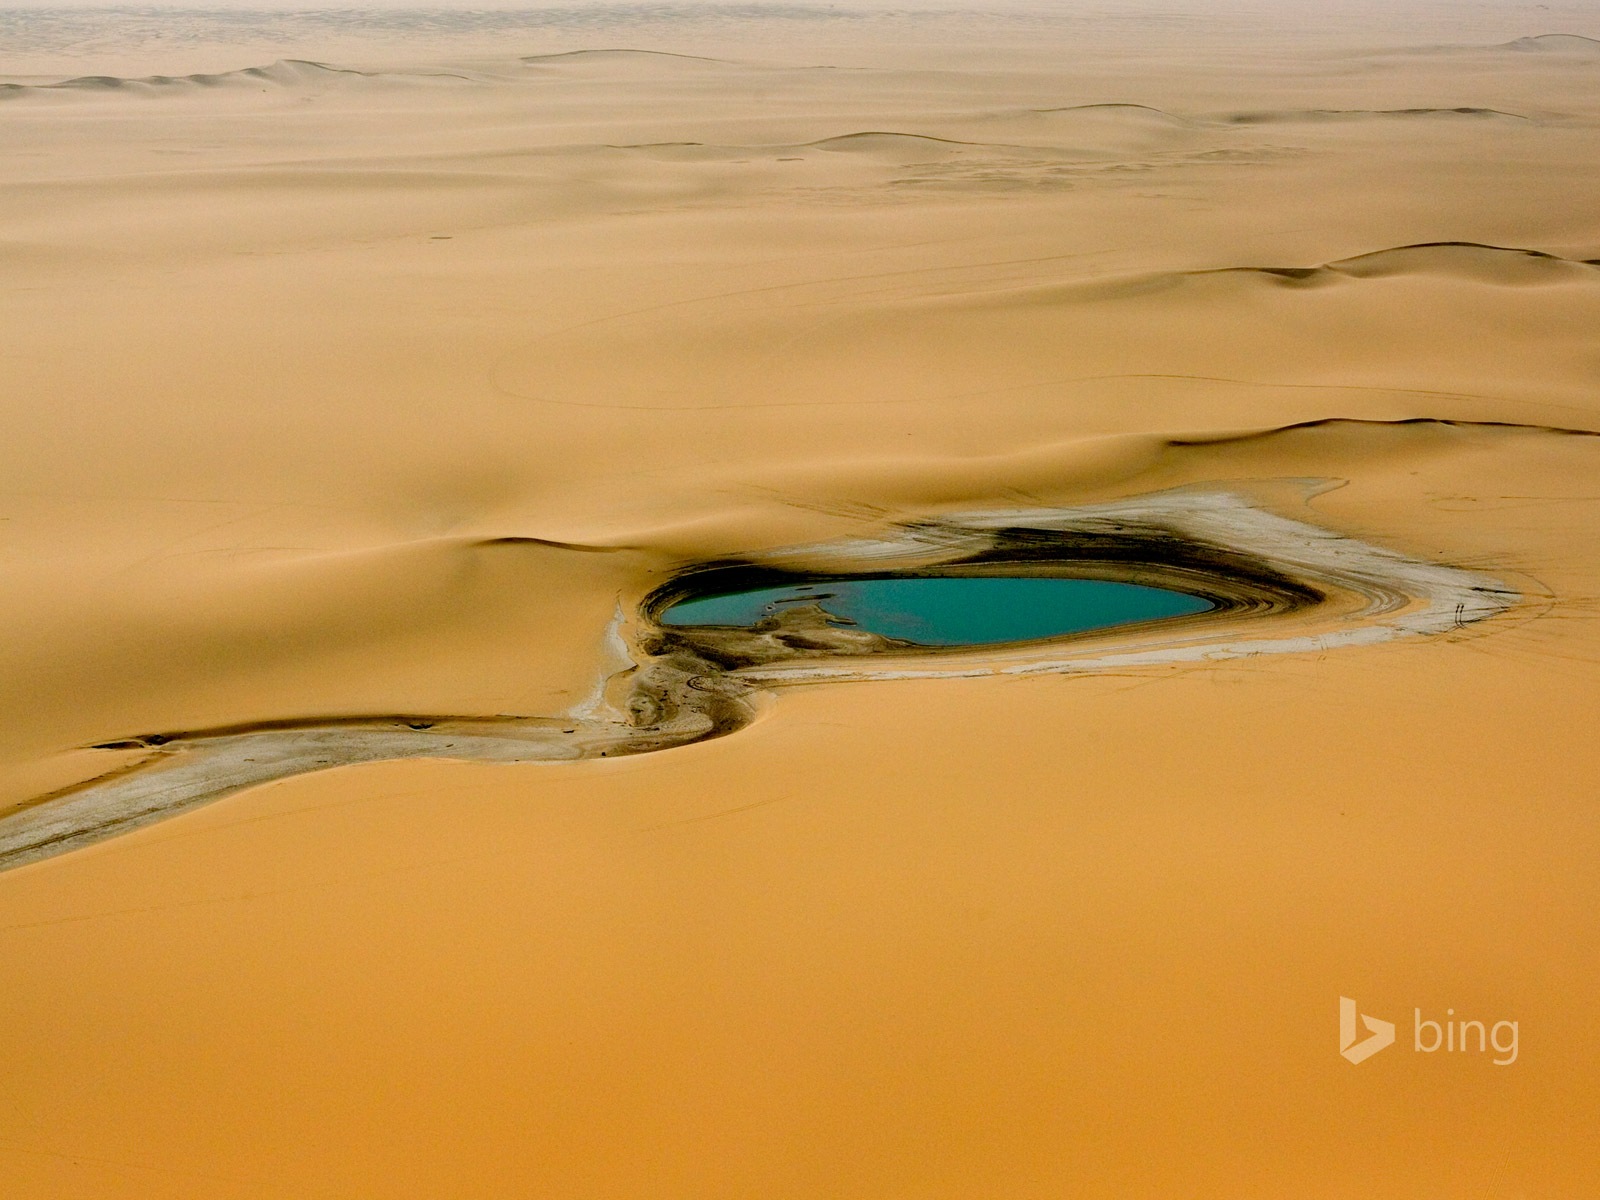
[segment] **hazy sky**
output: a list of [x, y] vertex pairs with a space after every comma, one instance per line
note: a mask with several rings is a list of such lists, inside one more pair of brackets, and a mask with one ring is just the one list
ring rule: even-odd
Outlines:
[[1529, 23], [1600, 20], [1600, 0], [1553, 0], [1548, 4], [1517, 0], [1171, 0], [835, 0], [558, 0], [546, 4], [503, 0], [364, 0], [340, 4], [327, 0], [130, 0], [122, 5], [99, 0], [0, 0], [0, 10], [79, 8], [183, 9], [208, 11], [414, 9], [485, 10], [597, 10], [703, 9], [709, 12], [735, 10], [832, 9], [847, 13], [919, 10], [1013, 11], [1020, 9], [1078, 17], [1133, 13], [1242, 16], [1254, 13], [1270, 17], [1300, 16], [1314, 21], [1336, 15], [1379, 11], [1390, 14], [1440, 15], [1454, 11], [1477, 18], [1525, 16]]
[[1521, 0], [832, 0], [552, 0], [544, 3], [513, 0], [359, 0], [345, 4], [327, 0], [130, 0], [122, 5], [99, 0], [0, 0], [0, 10], [83, 9], [161, 9], [221, 12], [407, 9], [470, 11], [499, 10], [636, 14], [671, 11], [675, 16], [701, 10], [707, 15], [740, 14], [758, 18], [762, 11], [781, 13], [785, 10], [835, 11], [841, 14], [954, 10], [1047, 13], [1075, 19], [1136, 13], [1197, 18], [1303, 20], [1311, 24], [1381, 13], [1388, 19], [1434, 21], [1455, 16], [1468, 23], [1499, 19], [1534, 29], [1594, 33], [1600, 20], [1600, 0], [1552, 0], [1548, 4]]
[[867, 37], [970, 48], [1111, 35], [1123, 37], [1137, 24], [1142, 36], [1173, 45], [1200, 34], [1249, 42], [1259, 37], [1297, 36], [1332, 45], [1491, 44], [1540, 33], [1565, 32], [1600, 38], [1600, 0], [1201, 0], [732, 0], [560, 0], [540, 4], [501, 0], [370, 0], [341, 4], [327, 0], [141, 0], [119, 7], [97, 0], [0, 0], [0, 76], [214, 70], [280, 57], [361, 57], [380, 44], [443, 50], [461, 47], [566, 49], [594, 45], [665, 45], [688, 50], [710, 37], [782, 51], [803, 42], [827, 42], [847, 49]]

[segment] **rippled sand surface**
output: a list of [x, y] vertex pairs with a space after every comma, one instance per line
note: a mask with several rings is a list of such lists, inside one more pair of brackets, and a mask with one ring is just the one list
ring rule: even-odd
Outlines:
[[[0, 837], [95, 797], [180, 794], [197, 806], [0, 872], [0, 1193], [22, 1197], [1078, 1198], [1456, 1198], [1589, 1196], [1599, 1186], [1600, 1046], [1594, 1036], [1600, 689], [1600, 222], [1600, 12], [1472, 5], [1210, 10], [1128, 5], [1103, 11], [608, 7], [521, 14], [0, 14], [12, 55], [0, 84], [0, 622]], [[1144, 529], [1151, 521], [1314, 579], [1327, 601], [1041, 650], [871, 657], [843, 642], [789, 661], [672, 659], [640, 606], [685, 568], [737, 559], [801, 569], [950, 560], [1006, 530]], [[1413, 1048], [1413, 1016], [1518, 1022], [1518, 1058]], [[1355, 1066], [1337, 1053], [1337, 998], [1398, 1026], [1396, 1045]]]

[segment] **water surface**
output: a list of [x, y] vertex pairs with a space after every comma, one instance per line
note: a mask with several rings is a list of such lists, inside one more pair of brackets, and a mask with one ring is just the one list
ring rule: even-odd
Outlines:
[[839, 624], [922, 645], [948, 647], [1027, 641], [1203, 612], [1212, 607], [1211, 602], [1191, 594], [1141, 585], [1090, 579], [1023, 577], [945, 577], [874, 578], [784, 585], [684, 600], [668, 608], [662, 617], [664, 625], [750, 627], [787, 609], [817, 603]]

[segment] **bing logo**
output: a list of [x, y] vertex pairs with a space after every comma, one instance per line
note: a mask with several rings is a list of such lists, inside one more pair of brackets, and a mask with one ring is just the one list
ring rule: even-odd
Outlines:
[[[1449, 1008], [1443, 1021], [1425, 1020], [1419, 1007], [1414, 1010], [1413, 1051], [1430, 1054], [1443, 1050], [1449, 1053], [1495, 1053], [1492, 1063], [1497, 1066], [1510, 1065], [1517, 1061], [1519, 1050], [1519, 1022], [1500, 1020], [1489, 1026], [1478, 1020], [1452, 1020], [1456, 1010]], [[1339, 1053], [1351, 1064], [1360, 1064], [1394, 1043], [1396, 1030], [1394, 1023], [1359, 1013], [1355, 999], [1341, 996], [1339, 1000]], [[1358, 1022], [1365, 1027], [1366, 1035], [1358, 1040]]]

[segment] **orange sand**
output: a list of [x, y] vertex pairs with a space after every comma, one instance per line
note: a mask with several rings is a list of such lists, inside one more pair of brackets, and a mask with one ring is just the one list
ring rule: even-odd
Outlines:
[[[1199, 482], [1261, 496], [1291, 517], [1509, 582], [1524, 601], [1482, 626], [1373, 646], [1097, 675], [822, 684], [780, 690], [754, 725], [722, 740], [625, 760], [558, 765], [382, 764], [293, 778], [0, 878], [0, 1193], [17, 1197], [1104, 1198], [1384, 1200], [1592, 1196], [1600, 1186], [1600, 1040], [1595, 1039], [1600, 556], [1596, 54], [1578, 42], [1495, 48], [1546, 29], [1438, 8], [1410, 22], [1374, 11], [1323, 41], [1233, 18], [1179, 32], [1155, 14], [962, 46], [957, 24], [758, 47], [725, 32], [650, 44], [708, 59], [618, 52], [518, 61], [576, 45], [389, 46], [369, 75], [290, 65], [218, 81], [29, 90], [0, 96], [0, 366], [6, 416], [0, 508], [0, 812], [119, 764], [93, 743], [152, 732], [363, 713], [559, 714], [594, 688], [608, 621], [687, 561], [859, 535], [936, 512], [1086, 502]], [[1518, 1062], [1411, 1050], [1412, 1009], [1521, 1024]], [[1338, 996], [1401, 1026], [1398, 1046], [1355, 1068], [1334, 1053]], [[219, 71], [214, 49], [130, 70]], [[1207, 439], [1334, 418], [1343, 422], [1240, 440]], [[107, 57], [30, 81], [102, 73]], [[1342, 484], [1302, 501], [1301, 479]]]

